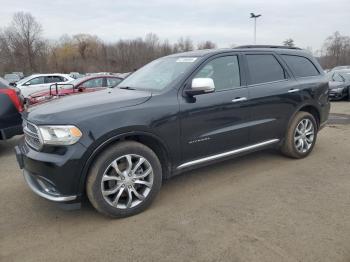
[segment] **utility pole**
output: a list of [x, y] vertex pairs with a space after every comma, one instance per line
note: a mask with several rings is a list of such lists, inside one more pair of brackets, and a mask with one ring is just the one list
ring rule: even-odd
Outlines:
[[256, 44], [256, 22], [257, 18], [258, 18], [263, 15], [260, 14], [256, 15], [254, 13], [250, 13], [251, 16], [249, 17], [254, 19], [254, 44]]

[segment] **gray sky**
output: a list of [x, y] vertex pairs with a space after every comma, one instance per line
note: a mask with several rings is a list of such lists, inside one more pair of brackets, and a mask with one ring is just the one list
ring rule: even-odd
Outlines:
[[0, 0], [0, 27], [8, 25], [14, 12], [23, 11], [32, 13], [43, 26], [45, 38], [55, 39], [66, 33], [70, 35], [81, 33], [95, 34], [104, 40], [110, 42], [125, 38], [143, 37], [150, 32], [156, 33], [161, 39], [169, 39], [172, 43], [182, 36], [192, 38], [195, 43], [206, 40], [211, 40], [215, 42], [221, 47], [227, 47], [233, 44], [253, 44], [253, 21], [249, 17], [250, 12], [262, 13], [262, 17], [258, 19], [257, 32], [257, 44], [279, 44], [287, 38], [293, 38], [297, 45], [304, 48], [310, 46], [315, 50], [320, 48], [326, 37], [337, 31], [344, 35], [350, 35], [350, 0], [295, 0], [291, 1], [281, 0], [260, 1], [256, 0], [237, 1], [233, 0], [170, 0], [126, 0], [122, 1], [116, 0], [23, 0]]

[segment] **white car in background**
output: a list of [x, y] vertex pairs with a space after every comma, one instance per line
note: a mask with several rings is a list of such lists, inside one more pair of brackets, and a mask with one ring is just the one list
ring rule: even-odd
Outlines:
[[75, 80], [67, 74], [61, 74], [55, 73], [53, 74], [35, 74], [27, 77], [19, 81], [14, 85], [21, 90], [21, 94], [26, 98], [27, 97], [31, 94], [36, 92], [41, 91], [49, 90], [49, 87], [53, 84], [58, 83], [62, 84], [63, 83], [70, 83], [68, 82]]

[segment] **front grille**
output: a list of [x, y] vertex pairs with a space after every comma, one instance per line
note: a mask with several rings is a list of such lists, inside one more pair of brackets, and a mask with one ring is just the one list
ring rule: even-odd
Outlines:
[[23, 120], [23, 127], [24, 137], [27, 144], [31, 147], [37, 150], [39, 150], [42, 146], [42, 145], [39, 134], [38, 128], [33, 124], [25, 120]]

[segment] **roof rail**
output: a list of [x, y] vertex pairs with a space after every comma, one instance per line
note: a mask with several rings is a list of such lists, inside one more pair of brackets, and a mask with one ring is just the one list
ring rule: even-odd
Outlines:
[[239, 48], [268, 48], [283, 49], [287, 49], [302, 50], [301, 48], [297, 47], [282, 46], [276, 45], [244, 45], [240, 46], [234, 47], [238, 49]]

